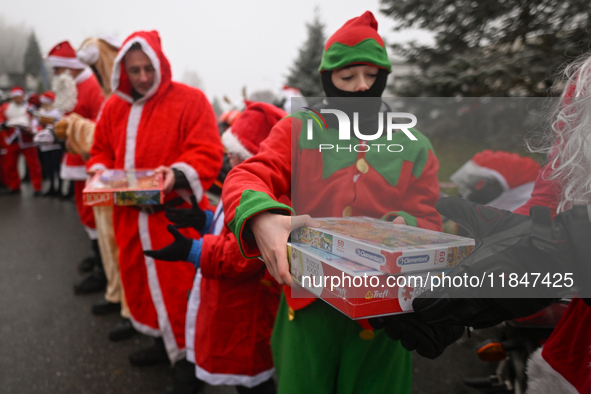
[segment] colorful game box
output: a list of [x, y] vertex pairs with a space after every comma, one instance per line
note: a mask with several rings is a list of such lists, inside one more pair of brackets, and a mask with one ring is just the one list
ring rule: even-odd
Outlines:
[[403, 313], [412, 311], [412, 300], [429, 287], [433, 276], [436, 282], [442, 271], [448, 273], [451, 269], [428, 272], [392, 276], [380, 271], [374, 270], [304, 244], [288, 242], [288, 255], [292, 279], [301, 287], [315, 295], [353, 319], [356, 319]]
[[430, 271], [455, 266], [465, 258], [472, 250], [475, 244], [473, 239], [458, 236], [384, 221], [366, 217], [352, 217], [350, 218], [314, 218], [322, 226], [318, 228], [302, 227], [293, 231], [291, 237], [292, 241], [296, 241], [347, 259], [371, 268], [390, 274], [395, 274], [424, 271]]
[[138, 205], [158, 205], [163, 203], [164, 194], [162, 190], [164, 181], [156, 179], [154, 170], [100, 170], [90, 180], [88, 184], [83, 191], [83, 197], [84, 205], [94, 206], [109, 205], [119, 205], [123, 206]]

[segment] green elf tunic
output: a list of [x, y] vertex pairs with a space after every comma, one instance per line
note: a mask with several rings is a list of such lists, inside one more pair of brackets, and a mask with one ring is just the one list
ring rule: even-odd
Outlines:
[[[441, 230], [441, 219], [434, 207], [440, 193], [437, 178], [438, 163], [428, 139], [416, 130], [409, 129], [418, 140], [412, 141], [402, 132], [394, 133], [388, 142], [386, 135], [368, 143], [371, 149], [318, 151], [319, 144], [345, 145], [338, 138], [338, 130], [319, 128], [314, 120], [313, 140], [307, 140], [306, 125], [311, 113], [300, 112], [282, 120], [273, 128], [268, 138], [262, 143], [258, 154], [237, 167], [229, 174], [224, 186], [222, 199], [228, 213], [226, 221], [238, 240], [241, 251], [246, 258], [257, 258], [260, 253], [247, 223], [250, 218], [264, 211], [287, 215], [306, 213], [312, 216], [366, 216], [388, 219], [394, 216], [403, 216], [409, 225], [435, 230]], [[388, 339], [382, 330], [374, 332], [365, 320], [357, 323], [322, 301], [311, 298], [292, 297], [291, 289], [285, 287], [276, 320], [271, 344], [279, 382], [278, 393], [411, 393], [411, 354], [403, 349], [398, 342]], [[284, 194], [292, 197], [293, 208], [277, 201]], [[400, 152], [388, 152], [386, 146], [399, 143], [404, 149]], [[363, 145], [363, 141], [352, 139], [346, 144]], [[369, 12], [353, 21], [366, 17]]]

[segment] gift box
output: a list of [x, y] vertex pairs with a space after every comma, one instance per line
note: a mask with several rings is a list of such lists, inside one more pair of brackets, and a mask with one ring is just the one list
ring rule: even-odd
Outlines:
[[163, 204], [164, 198], [162, 179], [157, 180], [155, 170], [103, 170], [99, 171], [92, 177], [83, 191], [83, 199], [84, 205], [92, 206], [115, 205], [127, 206], [136, 205], [156, 205]]
[[390, 274], [395, 274], [435, 270], [454, 266], [460, 263], [472, 250], [475, 244], [473, 239], [458, 236], [384, 221], [377, 219], [365, 217], [352, 217], [348, 218], [314, 218], [322, 225], [318, 228], [302, 227], [294, 230], [291, 235], [293, 241], [307, 244], [313, 247], [347, 259], [368, 267]]
[[[304, 244], [291, 242], [288, 246], [288, 257], [292, 279], [296, 286], [303, 288], [353, 319], [357, 319], [411, 312], [412, 308], [412, 300], [431, 286], [431, 281], [438, 283], [439, 277], [442, 273], [452, 271], [449, 269], [420, 273], [393, 275], [388, 275], [381, 271], [375, 270]], [[291, 297], [310, 295], [300, 290], [294, 290]]]

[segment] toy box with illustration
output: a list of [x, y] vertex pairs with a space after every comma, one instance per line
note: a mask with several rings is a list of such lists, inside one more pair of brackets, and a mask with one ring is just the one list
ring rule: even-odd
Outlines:
[[474, 246], [474, 240], [454, 235], [403, 225], [396, 224], [376, 219], [365, 217], [352, 217], [350, 218], [314, 218], [322, 225], [318, 228], [306, 227], [298, 228], [292, 232], [291, 239], [300, 242], [383, 272], [393, 274], [435, 270], [455, 266], [471, 252]]
[[110, 205], [121, 205], [125, 206], [134, 205], [158, 205], [163, 203], [164, 194], [162, 190], [163, 188], [163, 180], [157, 180], [154, 170], [100, 170], [90, 180], [83, 192], [83, 200], [85, 205], [93, 206]]
[[[430, 286], [433, 279], [438, 284], [438, 277], [443, 272], [448, 272], [452, 269], [393, 276], [366, 267], [345, 259], [301, 243], [288, 243], [288, 255], [292, 280], [302, 288], [315, 295], [353, 319], [364, 318], [410, 312], [412, 308], [412, 300]], [[309, 296], [308, 292], [292, 291], [292, 297]]]

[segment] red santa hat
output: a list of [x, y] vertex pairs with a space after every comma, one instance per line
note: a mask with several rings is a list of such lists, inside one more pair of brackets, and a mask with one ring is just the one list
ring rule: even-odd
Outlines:
[[246, 101], [247, 107], [240, 115], [230, 129], [227, 130], [222, 136], [222, 142], [228, 153], [236, 155], [243, 159], [247, 159], [258, 153], [261, 142], [266, 139], [273, 126], [282, 118], [286, 116], [287, 113], [271, 104]]
[[15, 86], [10, 90], [9, 97], [12, 98], [19, 96], [25, 97], [25, 93], [24, 89], [18, 86]]
[[44, 92], [40, 97], [40, 102], [43, 104], [53, 104], [53, 103], [55, 100], [55, 94], [51, 91], [46, 91], [48, 92]]
[[86, 66], [76, 57], [76, 52], [68, 41], [63, 42], [59, 43], [50, 50], [47, 59], [52, 67], [63, 67], [73, 69], [84, 69]]

